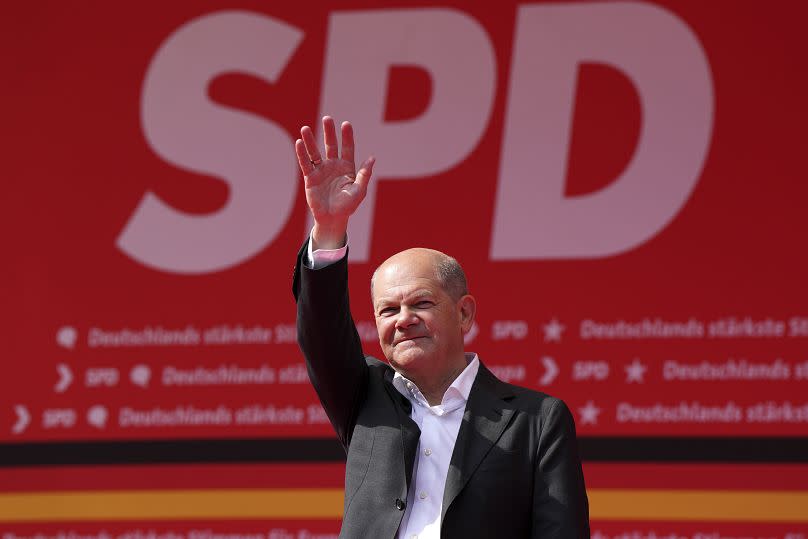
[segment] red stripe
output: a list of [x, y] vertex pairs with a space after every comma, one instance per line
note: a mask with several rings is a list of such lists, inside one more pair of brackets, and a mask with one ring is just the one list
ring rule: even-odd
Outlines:
[[309, 487], [342, 488], [344, 480], [344, 464], [325, 463], [277, 464], [245, 464], [108, 466], [49, 467], [37, 468], [14, 468], [3, 470], [0, 476], [0, 491], [80, 490], [113, 489], [196, 488], [302, 488]]

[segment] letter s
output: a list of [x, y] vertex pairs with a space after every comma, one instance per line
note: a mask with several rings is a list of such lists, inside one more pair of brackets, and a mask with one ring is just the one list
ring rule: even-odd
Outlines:
[[142, 91], [141, 120], [147, 142], [161, 158], [182, 169], [218, 176], [229, 185], [229, 197], [223, 208], [209, 215], [193, 215], [176, 210], [148, 191], [117, 238], [117, 246], [130, 257], [145, 265], [162, 271], [191, 274], [219, 271], [243, 262], [263, 249], [280, 231], [287, 219], [296, 194], [295, 163], [290, 152], [293, 142], [284, 130], [275, 123], [248, 113], [215, 103], [208, 96], [206, 88], [215, 77], [228, 72], [243, 72], [273, 83], [277, 79], [302, 38], [302, 31], [273, 18], [244, 11], [223, 11], [199, 17], [176, 30], [160, 47], [147, 70]]

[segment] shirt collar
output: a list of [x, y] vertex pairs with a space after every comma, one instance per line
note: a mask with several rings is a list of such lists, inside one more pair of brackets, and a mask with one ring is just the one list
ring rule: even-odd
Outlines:
[[466, 403], [469, 397], [470, 391], [479, 369], [479, 360], [477, 354], [471, 353], [466, 353], [465, 358], [467, 362], [467, 366], [455, 379], [444, 394], [440, 405], [431, 407], [417, 385], [396, 371], [393, 376], [393, 385], [398, 391], [414, 404], [420, 405], [442, 413], [451, 411]]

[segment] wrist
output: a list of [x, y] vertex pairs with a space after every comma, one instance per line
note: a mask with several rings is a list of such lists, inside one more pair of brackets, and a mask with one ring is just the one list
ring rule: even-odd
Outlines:
[[345, 245], [347, 232], [347, 221], [343, 222], [325, 223], [315, 222], [311, 235], [312, 250], [323, 249], [339, 249]]

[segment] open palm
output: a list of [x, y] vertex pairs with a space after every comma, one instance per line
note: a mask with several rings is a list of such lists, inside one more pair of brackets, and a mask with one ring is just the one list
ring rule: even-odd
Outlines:
[[304, 176], [306, 199], [315, 221], [318, 225], [328, 227], [344, 227], [348, 219], [355, 211], [366, 195], [368, 182], [371, 176], [374, 158], [367, 159], [356, 171], [354, 156], [353, 129], [348, 121], [341, 125], [342, 147], [340, 152], [334, 121], [329, 117], [323, 117], [323, 130], [325, 149], [325, 159], [322, 158], [312, 130], [306, 125], [301, 130], [301, 138], [296, 141], [295, 148], [299, 165]]

